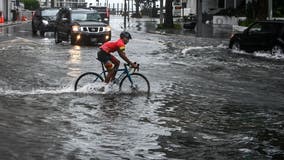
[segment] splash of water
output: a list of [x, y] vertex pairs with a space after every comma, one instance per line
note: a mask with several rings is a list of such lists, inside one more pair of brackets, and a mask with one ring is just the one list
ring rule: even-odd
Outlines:
[[45, 88], [33, 89], [29, 91], [18, 90], [6, 89], [0, 88], [0, 95], [13, 95], [31, 95], [50, 94], [55, 94], [74, 93], [95, 94], [110, 94], [115, 93], [118, 91], [118, 87], [117, 87], [114, 85], [106, 85], [103, 83], [99, 83], [97, 84], [87, 84], [82, 87], [76, 91], [74, 91], [73, 85], [70, 85], [59, 88]]

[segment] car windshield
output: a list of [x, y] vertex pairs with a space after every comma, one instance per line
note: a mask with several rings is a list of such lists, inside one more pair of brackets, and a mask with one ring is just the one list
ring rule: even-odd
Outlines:
[[56, 16], [56, 15], [58, 11], [59, 10], [55, 10], [53, 9], [51, 10], [42, 10], [42, 16], [46, 16], [47, 17], [52, 16]]
[[75, 21], [100, 21], [101, 18], [99, 14], [97, 13], [73, 13], [72, 16], [72, 20]]

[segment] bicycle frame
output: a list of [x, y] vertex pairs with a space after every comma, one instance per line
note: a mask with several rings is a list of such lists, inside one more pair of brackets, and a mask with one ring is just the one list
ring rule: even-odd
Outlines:
[[[133, 84], [133, 82], [131, 78], [130, 73], [127, 67], [127, 64], [124, 64], [124, 68], [116, 69], [116, 72], [123, 72], [117, 77], [119, 78], [114, 78], [119, 80], [118, 83], [119, 84], [123, 77], [126, 75], [129, 80], [131, 83], [132, 86]], [[103, 77], [104, 77], [105, 80], [106, 78], [106, 73], [108, 72], [105, 68], [103, 64], [104, 63], [101, 63], [102, 67], [102, 71], [99, 75]], [[94, 80], [95, 81], [98, 79]]]

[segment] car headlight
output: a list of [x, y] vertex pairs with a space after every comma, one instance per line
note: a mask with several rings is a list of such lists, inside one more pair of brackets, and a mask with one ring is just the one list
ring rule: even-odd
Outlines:
[[104, 31], [111, 31], [111, 27], [110, 26], [106, 26], [105, 28], [104, 26]]
[[77, 32], [80, 31], [80, 26], [76, 25], [74, 25], [73, 27], [72, 25], [72, 30], [73, 32]]
[[48, 25], [48, 21], [46, 20], [42, 20], [42, 22], [44, 25]]
[[108, 18], [104, 18], [104, 21], [108, 21], [109, 19]]

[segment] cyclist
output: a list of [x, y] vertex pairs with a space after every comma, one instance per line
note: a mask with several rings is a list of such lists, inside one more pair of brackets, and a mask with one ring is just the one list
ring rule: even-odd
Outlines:
[[137, 64], [134, 63], [129, 60], [125, 53], [125, 45], [130, 41], [128, 40], [132, 39], [131, 34], [128, 32], [124, 31], [120, 33], [120, 38], [116, 41], [111, 41], [105, 42], [101, 47], [100, 45], [100, 50], [98, 51], [97, 56], [98, 60], [102, 62], [107, 70], [108, 72], [105, 81], [107, 84], [113, 80], [116, 74], [116, 71], [119, 67], [120, 62], [116, 57], [111, 54], [112, 53], [116, 51], [118, 52], [119, 56], [134, 68], [137, 68]]

